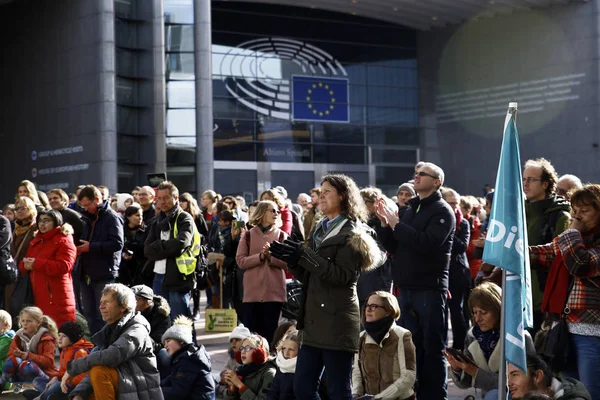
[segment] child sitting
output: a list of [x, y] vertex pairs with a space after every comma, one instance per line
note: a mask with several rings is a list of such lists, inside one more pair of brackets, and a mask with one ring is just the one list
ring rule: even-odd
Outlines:
[[51, 395], [53, 400], [68, 400], [68, 394], [85, 377], [85, 373], [80, 374], [66, 381], [67, 391], [65, 394], [61, 388], [61, 379], [67, 368], [67, 363], [75, 359], [86, 357], [95, 346], [90, 342], [85, 339], [83, 329], [78, 323], [69, 321], [62, 324], [60, 328], [57, 342], [58, 346], [61, 350], [60, 359], [60, 367], [58, 375], [52, 378], [46, 386], [46, 390], [40, 396], [40, 400], [49, 400]]
[[[4, 310], [0, 310], [0, 370], [2, 370], [8, 355], [10, 345], [16, 333], [12, 330], [12, 317], [8, 312]], [[7, 390], [13, 385], [8, 381], [3, 388], [0, 388], [0, 394], [2, 389]]]
[[269, 351], [269, 346], [267, 340], [258, 335], [254, 334], [242, 341], [240, 352], [236, 353], [236, 360], [242, 364], [236, 371], [226, 371], [224, 374], [224, 380], [229, 386], [224, 397], [227, 400], [254, 399], [255, 398], [260, 399], [265, 398], [268, 394], [276, 371], [274, 361], [268, 357]]
[[193, 343], [193, 321], [186, 317], [180, 316], [175, 319], [173, 325], [162, 336], [164, 347], [171, 357], [171, 374], [161, 382], [161, 388], [165, 400], [189, 399], [194, 400], [210, 400], [215, 398], [214, 380], [211, 374], [211, 363], [210, 358], [204, 347]]
[[235, 356], [236, 352], [238, 352], [242, 342], [246, 338], [250, 336], [250, 331], [242, 324], [233, 329], [229, 337], [229, 339], [231, 346], [228, 352], [230, 357], [220, 375], [218, 386], [216, 388], [216, 394], [217, 398], [223, 398], [228, 386], [223, 379], [224, 373], [227, 371], [236, 371], [240, 364], [236, 361]]
[[33, 382], [33, 387], [41, 393], [51, 378], [59, 374], [54, 364], [55, 344], [57, 336], [57, 329], [53, 320], [47, 316], [37, 307], [26, 307], [19, 314], [20, 327], [10, 345], [8, 356], [3, 369], [3, 373], [0, 379], [0, 387], [4, 386], [10, 379], [14, 382]]
[[295, 400], [293, 385], [299, 346], [299, 336], [298, 331], [293, 331], [283, 338], [279, 346], [276, 360], [277, 368], [277, 372], [266, 400]]

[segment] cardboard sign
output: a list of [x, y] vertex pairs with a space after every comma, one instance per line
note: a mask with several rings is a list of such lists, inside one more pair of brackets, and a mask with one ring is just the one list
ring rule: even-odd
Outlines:
[[205, 319], [206, 317], [206, 322], [205, 332], [231, 332], [237, 325], [237, 315], [235, 309], [210, 309], [210, 308], [206, 310]]

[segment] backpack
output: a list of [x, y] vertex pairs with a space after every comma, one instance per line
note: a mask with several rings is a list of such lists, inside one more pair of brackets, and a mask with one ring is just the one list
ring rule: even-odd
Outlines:
[[200, 252], [198, 258], [197, 257], [196, 272], [195, 270], [197, 280], [196, 289], [200, 290], [204, 290], [208, 288], [210, 284], [208, 278], [209, 267], [208, 262], [208, 245], [205, 243], [200, 245]]
[[288, 209], [290, 210], [292, 217], [292, 231], [290, 237], [292, 240], [300, 242], [304, 242], [305, 238], [305, 235], [303, 223], [300, 220], [299, 216], [295, 211], [290, 208]]

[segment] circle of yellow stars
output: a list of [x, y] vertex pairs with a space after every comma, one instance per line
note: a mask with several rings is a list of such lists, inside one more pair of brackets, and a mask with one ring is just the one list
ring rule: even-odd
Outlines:
[[[308, 102], [308, 108], [311, 109], [313, 114], [321, 117], [329, 115], [331, 111], [335, 108], [334, 104], [336, 100], [334, 96], [334, 91], [327, 84], [319, 83], [312, 84], [312, 89], [309, 88], [307, 91], [306, 101]], [[330, 103], [326, 109], [322, 110], [317, 110], [311, 102], [311, 96], [316, 89], [323, 90], [327, 91], [330, 96]]]

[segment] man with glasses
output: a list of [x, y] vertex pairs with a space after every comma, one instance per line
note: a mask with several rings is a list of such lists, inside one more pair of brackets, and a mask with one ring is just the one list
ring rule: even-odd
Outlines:
[[418, 196], [408, 201], [409, 207], [400, 220], [394, 210], [379, 199], [377, 205], [377, 215], [387, 228], [381, 231], [381, 239], [387, 251], [393, 255], [394, 265], [392, 270], [395, 286], [400, 289], [399, 302], [402, 313], [399, 324], [411, 331], [417, 352], [418, 398], [427, 399], [447, 399], [447, 371], [442, 352], [445, 346], [446, 334], [446, 308], [450, 259], [455, 228], [455, 217], [451, 208], [443, 199], [439, 189], [444, 181], [444, 171], [435, 164], [425, 162], [418, 169], [414, 177], [414, 189]]
[[143, 186], [139, 191], [138, 195], [139, 203], [142, 209], [143, 213], [143, 220], [145, 225], [149, 227], [153, 221], [156, 216], [156, 212], [154, 204], [155, 193], [153, 188], [149, 186]]
[[[523, 174], [523, 190], [526, 196], [525, 205], [528, 239], [529, 246], [541, 245], [551, 242], [554, 238], [568, 228], [570, 221], [570, 203], [562, 197], [556, 195], [558, 176], [552, 164], [544, 158], [540, 158], [533, 160], [528, 160], [525, 164]], [[536, 270], [532, 264], [532, 295], [534, 306], [534, 327], [532, 337], [539, 330], [543, 319], [541, 308], [546, 281], [548, 274], [545, 270]]]

